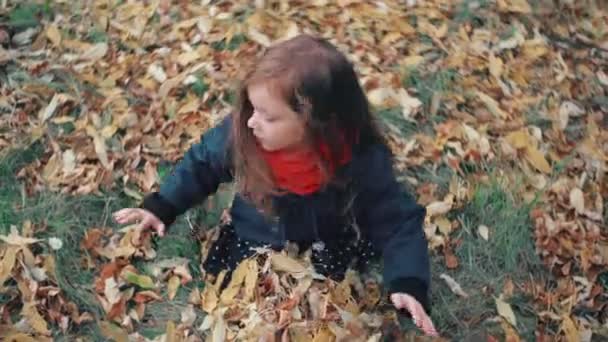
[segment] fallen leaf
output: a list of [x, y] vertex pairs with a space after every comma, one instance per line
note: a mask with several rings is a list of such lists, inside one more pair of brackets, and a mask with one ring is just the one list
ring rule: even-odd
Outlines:
[[503, 68], [503, 61], [498, 57], [496, 57], [492, 52], [489, 56], [488, 66], [490, 74], [496, 78], [500, 78], [502, 74]]
[[500, 11], [518, 13], [526, 14], [530, 14], [532, 10], [531, 6], [529, 4], [526, 0], [497, 0], [498, 7]]
[[578, 214], [582, 214], [585, 213], [585, 206], [584, 195], [581, 189], [577, 188], [573, 188], [570, 192], [569, 197], [570, 202], [570, 206], [574, 208]]
[[542, 153], [534, 146], [528, 145], [526, 148], [526, 160], [535, 168], [539, 171], [544, 172], [542, 173], [550, 174], [552, 171], [551, 165], [547, 161]]
[[105, 56], [109, 49], [109, 47], [107, 43], [97, 43], [90, 48], [81, 55], [80, 58], [84, 60], [93, 61], [97, 61], [101, 59]]
[[105, 321], [100, 321], [98, 324], [101, 332], [103, 336], [116, 342], [129, 342], [129, 337], [126, 331], [112, 323]]
[[483, 225], [479, 225], [478, 229], [478, 233], [484, 240], [488, 241], [489, 237], [489, 229], [487, 226]]
[[478, 97], [486, 106], [491, 113], [496, 117], [502, 119], [507, 119], [509, 115], [504, 111], [500, 108], [498, 102], [488, 95], [480, 91], [477, 91], [476, 93]]
[[23, 247], [25, 247], [30, 244], [36, 243], [41, 241], [43, 240], [32, 238], [28, 238], [20, 236], [15, 226], [11, 226], [11, 231], [9, 235], [0, 235], [0, 240], [1, 240], [8, 244]]
[[63, 243], [61, 239], [54, 237], [50, 237], [48, 240], [50, 247], [54, 250], [58, 250], [62, 248], [63, 247]]
[[446, 249], [444, 252], [445, 258], [446, 267], [449, 269], [454, 269], [458, 267], [459, 263], [457, 258], [450, 249]]
[[167, 76], [165, 72], [162, 67], [156, 64], [150, 64], [147, 69], [147, 73], [158, 82], [161, 83], [165, 82], [167, 80]]
[[26, 302], [23, 306], [21, 313], [21, 315], [25, 317], [28, 323], [36, 333], [41, 334], [46, 336], [50, 336], [51, 332], [48, 328], [47, 322], [44, 319], [40, 314], [36, 308], [36, 304], [33, 302]]
[[174, 275], [169, 279], [167, 287], [168, 291], [168, 296], [169, 300], [171, 300], [175, 297], [180, 286], [180, 280], [179, 276], [175, 275]]
[[192, 326], [197, 317], [195, 312], [194, 309], [193, 305], [188, 305], [188, 307], [181, 312], [181, 323], [185, 326], [189, 327]]
[[17, 245], [11, 245], [5, 246], [4, 253], [0, 262], [0, 289], [11, 276], [11, 273], [16, 261], [16, 257], [21, 248]]
[[564, 334], [567, 342], [576, 342], [580, 341], [580, 336], [579, 331], [576, 325], [572, 319], [567, 314], [560, 317], [562, 318], [562, 322], [560, 326], [560, 329]]
[[61, 34], [59, 30], [56, 25], [49, 25], [49, 26], [46, 30], [46, 36], [56, 48], [59, 46], [61, 42]]
[[452, 208], [453, 204], [453, 200], [447, 199], [449, 200], [439, 201], [435, 201], [426, 206], [427, 216], [431, 217], [443, 215], [447, 214]]
[[447, 284], [451, 291], [455, 294], [464, 298], [468, 298], [468, 294], [462, 289], [461, 285], [456, 282], [453, 278], [448, 275], [444, 273], [440, 274], [440, 278], [444, 280]]
[[54, 115], [58, 107], [69, 101], [73, 101], [72, 97], [66, 94], [56, 93], [51, 100], [38, 114], [38, 116], [40, 123], [44, 123], [47, 120]]
[[134, 284], [138, 286], [143, 289], [151, 289], [155, 287], [154, 282], [149, 276], [141, 275], [131, 271], [124, 269], [121, 273], [122, 278], [129, 283]]
[[608, 75], [601, 70], [598, 70], [596, 74], [598, 81], [604, 86], [608, 87]]
[[498, 314], [502, 317], [510, 324], [514, 327], [516, 327], [517, 323], [515, 315], [510, 305], [503, 300], [502, 295], [497, 298], [495, 298], [495, 302]]

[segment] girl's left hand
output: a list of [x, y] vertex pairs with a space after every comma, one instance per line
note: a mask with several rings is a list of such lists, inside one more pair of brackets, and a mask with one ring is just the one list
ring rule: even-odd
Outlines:
[[426, 313], [424, 309], [420, 303], [412, 296], [404, 293], [393, 293], [390, 297], [391, 301], [397, 309], [405, 309], [410, 313], [415, 324], [417, 326], [427, 335], [435, 337], [439, 336], [430, 318]]

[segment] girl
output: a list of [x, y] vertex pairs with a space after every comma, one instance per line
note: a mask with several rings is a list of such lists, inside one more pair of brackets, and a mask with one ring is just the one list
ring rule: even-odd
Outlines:
[[203, 264], [206, 273], [215, 275], [224, 268], [233, 269], [244, 258], [253, 255], [252, 247], [266, 245], [280, 250], [289, 241], [298, 243], [300, 250], [312, 249], [311, 259], [318, 272], [340, 281], [349, 266], [362, 269], [379, 253], [384, 263], [383, 279], [395, 308], [408, 310], [416, 324], [428, 334], [437, 335], [427, 312], [429, 308], [428, 294], [430, 271], [427, 243], [422, 227], [425, 210], [403, 191], [394, 176], [390, 152], [377, 126], [351, 63], [332, 45], [324, 40], [307, 35], [301, 35], [269, 48], [243, 82], [236, 111], [202, 136], [201, 142], [191, 147], [174, 171], [162, 184], [159, 192], [150, 194], [144, 199], [142, 208], [127, 208], [114, 213], [115, 220], [121, 224], [136, 222], [155, 230], [161, 236], [176, 217], [215, 192], [221, 183], [234, 181], [238, 190], [231, 207], [231, 223], [224, 227]]

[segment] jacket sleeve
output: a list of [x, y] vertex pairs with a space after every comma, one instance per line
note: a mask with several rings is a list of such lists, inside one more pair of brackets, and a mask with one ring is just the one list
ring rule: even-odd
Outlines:
[[195, 205], [200, 203], [217, 190], [220, 184], [232, 180], [231, 163], [231, 157], [229, 151], [230, 115], [216, 126], [210, 129], [201, 136], [200, 142], [191, 146], [182, 159], [167, 178], [161, 184], [159, 192], [155, 192], [145, 196], [142, 206], [156, 215], [167, 226], [173, 223], [177, 217]]
[[364, 170], [361, 174], [361, 190], [359, 194], [359, 203], [363, 218], [361, 228], [367, 235], [375, 248], [381, 253], [383, 262], [383, 281], [390, 294], [398, 292], [410, 294], [420, 302], [428, 313], [430, 309], [428, 291], [430, 283], [430, 265], [427, 241], [423, 229], [423, 223], [426, 212], [425, 208], [417, 204], [414, 198], [403, 190], [395, 178], [390, 151], [385, 147], [374, 147], [368, 152], [363, 164]]

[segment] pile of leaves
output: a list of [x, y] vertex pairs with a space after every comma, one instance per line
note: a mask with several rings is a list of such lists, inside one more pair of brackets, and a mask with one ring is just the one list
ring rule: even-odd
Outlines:
[[94, 320], [90, 312], [81, 312], [76, 304], [66, 299], [63, 292], [57, 283], [57, 277], [55, 273], [55, 260], [52, 251], [62, 248], [62, 241], [55, 238], [50, 238], [46, 241], [33, 237], [37, 227], [27, 220], [23, 225], [20, 233], [16, 226], [11, 227], [10, 235], [0, 235], [3, 243], [0, 247], [0, 292], [4, 298], [0, 310], [3, 322], [0, 326], [0, 339], [7, 341], [52, 341], [51, 325], [59, 328], [64, 333], [74, 326]]
[[[425, 230], [431, 249], [444, 257], [447, 269], [459, 269], [454, 234], [463, 227], [454, 214], [469, 204], [476, 186], [496, 177], [518, 202], [529, 204], [537, 253], [556, 278], [555, 283], [532, 280], [516, 287], [533, 297], [539, 318], [538, 336], [545, 336], [542, 326], [557, 325], [557, 334], [572, 340], [606, 328], [607, 284], [608, 248], [606, 163], [608, 159], [608, 14], [602, 2], [502, 0], [492, 1], [367, 1], [359, 0], [269, 1], [199, 1], [195, 3], [168, 0], [122, 1], [94, 0], [85, 8], [59, 0], [51, 6], [12, 3], [0, 8], [0, 16], [13, 25], [0, 24], [0, 148], [22, 148], [38, 142], [45, 147], [44, 155], [18, 172], [29, 195], [45, 188], [71, 194], [89, 194], [117, 188], [135, 199], [156, 188], [163, 173], [163, 163], [176, 161], [206, 130], [231, 110], [234, 84], [258, 54], [274, 42], [304, 32], [318, 34], [330, 40], [353, 61], [372, 105], [381, 113], [398, 169], [403, 172], [421, 204], [427, 207]], [[510, 336], [517, 336], [506, 297], [496, 308]], [[128, 292], [108, 297], [100, 291], [109, 312], [117, 303], [134, 301]], [[492, 242], [494, 227], [481, 224], [477, 235]], [[110, 273], [116, 284], [126, 281], [118, 264]], [[119, 314], [111, 318], [122, 323], [130, 315]], [[441, 170], [449, 170], [447, 179], [437, 176]], [[110, 251], [100, 256], [113, 261]], [[444, 277], [453, 290], [458, 285]], [[106, 276], [98, 289], [105, 289]]]

